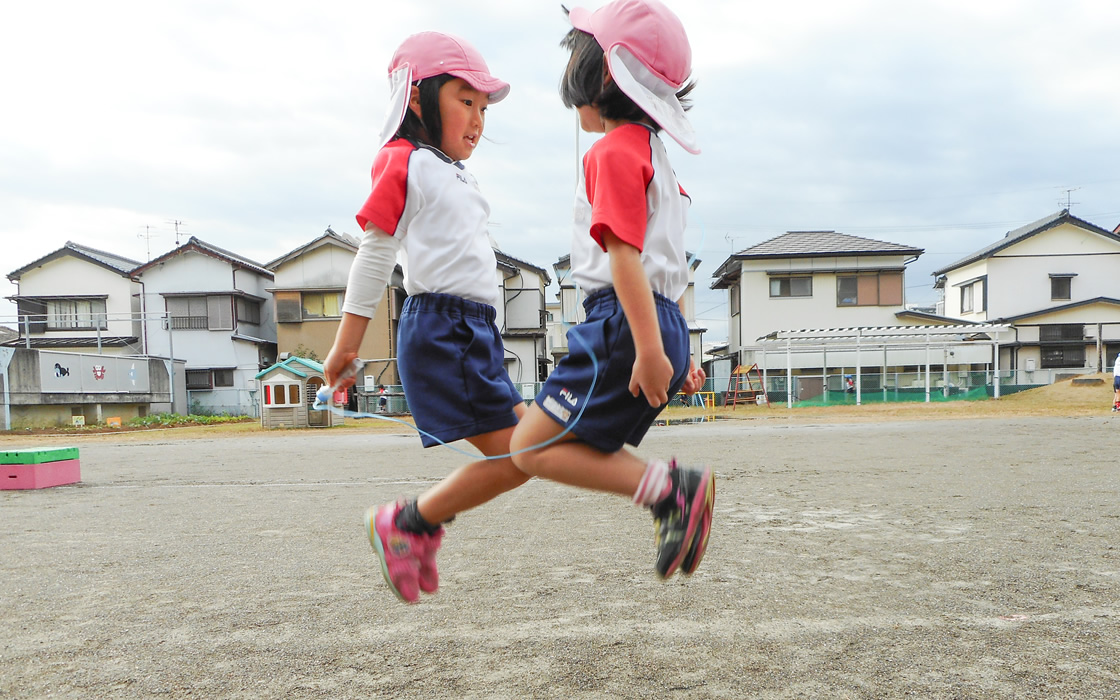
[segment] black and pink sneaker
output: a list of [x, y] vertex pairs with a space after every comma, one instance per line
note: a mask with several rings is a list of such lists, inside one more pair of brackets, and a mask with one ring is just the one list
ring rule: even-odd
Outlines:
[[[714, 501], [714, 478], [709, 468], [678, 468], [675, 459], [670, 461], [671, 490], [668, 496], [651, 507], [655, 523], [655, 538], [657, 549], [656, 571], [661, 578], [669, 578], [676, 572], [689, 552], [699, 532], [710, 501]], [[693, 558], [693, 570], [699, 562], [707, 543], [706, 533], [697, 553]]]

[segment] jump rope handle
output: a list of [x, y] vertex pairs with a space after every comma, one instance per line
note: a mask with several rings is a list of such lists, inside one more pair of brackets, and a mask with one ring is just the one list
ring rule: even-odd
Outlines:
[[317, 391], [316, 396], [317, 401], [322, 404], [327, 404], [330, 400], [332, 396], [339, 388], [339, 384], [345, 380], [355, 376], [364, 368], [365, 364], [361, 359], [355, 358], [339, 375], [334, 386], [329, 387], [324, 385]]

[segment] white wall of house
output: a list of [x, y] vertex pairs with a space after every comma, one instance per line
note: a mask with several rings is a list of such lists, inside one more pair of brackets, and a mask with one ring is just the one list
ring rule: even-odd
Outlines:
[[[881, 270], [902, 270], [908, 256], [853, 256], [774, 260], [744, 260], [741, 267], [739, 308], [742, 345], [751, 346], [759, 338], [775, 331], [781, 330], [892, 325], [899, 325], [896, 313], [905, 309], [905, 297], [898, 304], [847, 306], [838, 305], [837, 274], [868, 273]], [[812, 277], [812, 295], [807, 297], [777, 297], [771, 295], [771, 278], [790, 275]]]
[[[19, 282], [19, 295], [26, 296], [63, 297], [89, 295], [105, 295], [105, 309], [107, 317], [107, 327], [101, 331], [101, 336], [140, 336], [141, 326], [134, 316], [139, 309], [139, 286], [121, 273], [91, 262], [70, 256], [64, 256], [47, 262], [39, 268], [25, 272]], [[46, 338], [52, 335], [96, 338], [98, 334], [96, 329], [61, 329], [47, 331]], [[116, 351], [126, 354], [138, 354], [142, 352], [141, 346]]]
[[531, 268], [516, 266], [516, 273], [503, 275], [501, 280], [503, 303], [498, 310], [496, 321], [503, 334], [507, 370], [515, 384], [534, 383], [538, 380], [538, 357], [547, 357], [547, 331], [544, 319], [546, 280], [544, 273]]
[[344, 288], [356, 253], [334, 244], [323, 244], [286, 261], [274, 270], [275, 276], [272, 286], [281, 289], [327, 289]]
[[[946, 273], [945, 313], [949, 315], [972, 321], [1015, 316], [1081, 300], [1105, 296], [1120, 297], [1120, 244], [1067, 222], [1016, 243], [988, 258]], [[960, 298], [962, 282], [987, 275], [987, 312], [961, 313]], [[1070, 279], [1070, 299], [1052, 299], [1051, 275], [1076, 275]]]
[[[148, 322], [147, 335], [151, 355], [173, 356], [186, 362], [186, 371], [211, 369], [232, 370], [232, 386], [214, 386], [212, 390], [195, 390], [191, 392], [192, 403], [214, 410], [232, 410], [235, 406], [253, 416], [257, 407], [255, 375], [260, 371], [260, 346], [251, 340], [238, 339], [233, 336], [245, 336], [275, 343], [276, 333], [272, 305], [266, 288], [272, 281], [248, 269], [236, 268], [227, 261], [195, 252], [186, 252], [141, 272], [139, 278], [143, 283], [145, 303], [149, 312], [166, 312], [168, 299], [164, 294], [243, 292], [252, 296], [259, 307], [260, 323], [232, 322], [213, 329], [169, 329], [161, 322]], [[235, 297], [230, 296], [230, 304], [236, 304]]]
[[[1105, 370], [1120, 341], [1120, 309], [1115, 302], [1092, 300], [1120, 298], [1120, 243], [1103, 231], [1089, 230], [1075, 220], [1062, 220], [1048, 228], [1049, 218], [1037, 223], [1043, 228], [979, 260], [945, 272], [944, 314], [970, 321], [1012, 319], [1015, 331], [1004, 338], [1000, 366], [1028, 373], [1019, 383], [1031, 383], [1031, 377], [1049, 377], [1036, 380], [1043, 383], [1065, 375]], [[1041, 337], [1042, 328], [1051, 333], [1070, 331], [1077, 337], [1056, 341], [1053, 336]]]

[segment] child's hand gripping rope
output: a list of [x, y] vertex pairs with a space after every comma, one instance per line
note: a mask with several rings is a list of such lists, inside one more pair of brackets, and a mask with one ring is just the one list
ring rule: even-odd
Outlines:
[[344, 381], [355, 376], [364, 368], [365, 364], [361, 359], [356, 358], [340, 372], [333, 386], [324, 386], [320, 388], [316, 394], [316, 404], [312, 407], [318, 410], [321, 405], [328, 404], [333, 394], [341, 389], [341, 386]]

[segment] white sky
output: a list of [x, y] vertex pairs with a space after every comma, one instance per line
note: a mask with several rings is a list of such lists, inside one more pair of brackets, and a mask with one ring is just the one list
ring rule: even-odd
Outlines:
[[[491, 203], [493, 233], [503, 251], [547, 269], [568, 250], [576, 152], [575, 115], [561, 107], [556, 88], [566, 57], [557, 44], [568, 27], [556, 0], [258, 2], [238, 0], [59, 2], [10, 4], [0, 27], [0, 87], [6, 106], [0, 113], [0, 272], [7, 274], [71, 241], [145, 261], [175, 247], [173, 220], [184, 222], [179, 230], [264, 264], [319, 235], [327, 227], [357, 235], [354, 215], [366, 196], [372, 151], [387, 98], [386, 65], [397, 44], [408, 34], [432, 28], [462, 35], [481, 49], [493, 73], [513, 84], [509, 98], [489, 109], [485, 141], [468, 163]], [[709, 290], [711, 272], [732, 253], [790, 230], [825, 229], [921, 247], [927, 252], [907, 269], [908, 302], [933, 302], [931, 271], [1063, 207], [1069, 190], [1074, 214], [1110, 230], [1120, 223], [1120, 42], [1120, 4], [1101, 0], [893, 0], [790, 0], [780, 3], [733, 0], [670, 0], [693, 44], [694, 122], [704, 153], [691, 157], [666, 137], [678, 176], [694, 200], [688, 245], [702, 261], [697, 282], [697, 311], [712, 341], [726, 339], [726, 292]], [[0, 317], [12, 317], [15, 307], [2, 300]]]

